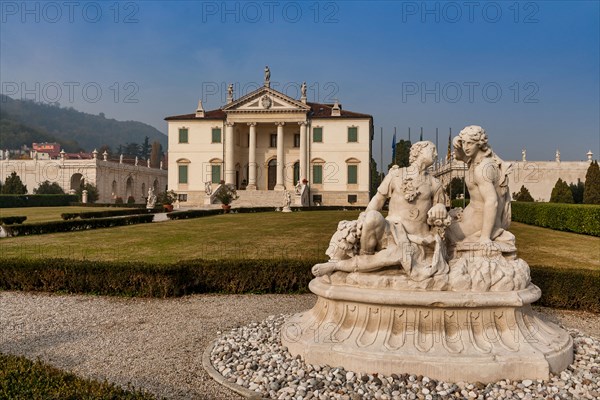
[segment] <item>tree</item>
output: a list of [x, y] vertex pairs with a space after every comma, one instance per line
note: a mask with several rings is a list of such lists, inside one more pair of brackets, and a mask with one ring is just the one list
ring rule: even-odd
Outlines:
[[533, 202], [534, 200], [529, 191], [524, 185], [522, 185], [519, 192], [513, 193], [513, 200], [516, 201], [529, 202]]
[[465, 198], [469, 199], [470, 195], [468, 189], [464, 183], [464, 178], [460, 177], [455, 177], [451, 179], [449, 184], [445, 186], [445, 191], [448, 196], [451, 200], [458, 198], [459, 195], [464, 193], [463, 188], [466, 190]]
[[552, 191], [551, 195], [550, 202], [557, 203], [573, 203], [573, 196], [571, 191], [567, 183], [560, 178], [559, 178], [556, 183]]
[[388, 167], [388, 169], [397, 164], [400, 168], [409, 166], [409, 158], [411, 143], [409, 140], [401, 140], [396, 144], [396, 149], [395, 158], [392, 162]]
[[51, 183], [51, 182], [47, 180], [41, 183], [40, 183], [37, 189], [34, 189], [34, 194], [64, 194], [64, 191], [58, 183], [54, 182]]
[[123, 154], [128, 156], [135, 157], [140, 155], [141, 147], [138, 143], [127, 143], [124, 148], [123, 150]]
[[103, 155], [105, 151], [108, 155], [109, 155], [113, 154], [112, 153], [111, 147], [109, 145], [105, 144], [98, 149], [99, 154], [102, 155]]
[[2, 187], [2, 194], [27, 194], [27, 187], [22, 182], [20, 178], [16, 172], [12, 172], [10, 176], [6, 177], [4, 185]]
[[159, 141], [153, 141], [151, 147], [150, 164], [152, 168], [159, 168], [162, 154], [162, 147]]
[[78, 201], [82, 201], [82, 194], [83, 190], [87, 190], [88, 194], [88, 203], [93, 203], [99, 199], [99, 193], [95, 185], [88, 183], [84, 184], [86, 185], [82, 185], [76, 190], [76, 194], [80, 200]]
[[370, 165], [370, 197], [374, 196], [383, 178], [382, 176], [383, 174], [377, 171], [377, 164], [373, 158], [371, 156]]
[[600, 168], [597, 161], [593, 161], [590, 165], [587, 171], [585, 181], [584, 190], [583, 203], [588, 204], [600, 204]]
[[141, 146], [140, 154], [141, 158], [146, 159], [148, 159], [149, 156], [151, 151], [151, 146], [149, 142], [149, 138], [150, 137], [146, 136], [142, 145]]
[[584, 183], [579, 179], [578, 178], [577, 184], [573, 183], [569, 184], [569, 186], [573, 196], [574, 203], [579, 204], [583, 203], [584, 189]]

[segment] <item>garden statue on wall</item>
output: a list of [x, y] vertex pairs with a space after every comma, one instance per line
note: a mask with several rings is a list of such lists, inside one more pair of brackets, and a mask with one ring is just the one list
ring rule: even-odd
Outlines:
[[149, 210], [153, 209], [155, 207], [157, 198], [155, 194], [154, 193], [154, 188], [151, 186], [150, 186], [148, 191], [148, 195], [146, 207]]
[[[572, 340], [568, 333], [534, 314], [529, 305], [541, 296], [539, 288], [531, 283], [528, 264], [517, 256], [514, 236], [508, 230], [510, 219], [509, 164], [501, 160], [490, 148], [485, 130], [478, 126], [467, 126], [453, 141], [456, 158], [467, 162], [466, 184], [471, 194], [471, 203], [464, 209], [445, 210], [445, 192], [440, 182], [428, 172], [437, 155], [434, 143], [419, 141], [410, 148], [410, 167], [392, 167], [364, 212], [355, 221], [340, 221], [326, 252], [330, 261], [313, 266], [314, 278], [308, 287], [319, 297], [312, 310], [289, 317], [282, 331], [282, 341], [292, 354], [302, 356], [308, 363], [341, 366], [350, 371], [387, 374], [410, 373], [448, 381], [470, 381], [491, 382], [503, 379], [547, 379], [550, 372], [558, 372], [567, 367], [573, 359]], [[380, 211], [389, 198], [389, 212], [385, 218]]]

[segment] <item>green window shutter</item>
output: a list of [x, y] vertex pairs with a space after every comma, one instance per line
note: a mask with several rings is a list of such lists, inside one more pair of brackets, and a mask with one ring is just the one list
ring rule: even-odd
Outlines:
[[181, 184], [187, 184], [188, 182], [188, 166], [186, 165], [180, 165], [178, 166], [179, 174], [179, 181], [177, 181]]
[[349, 127], [348, 130], [348, 142], [358, 142], [358, 134], [357, 127]]
[[219, 128], [213, 128], [212, 131], [212, 142], [215, 143], [221, 143], [221, 129]]
[[179, 143], [188, 143], [188, 129], [184, 128], [180, 128], [179, 131]]
[[219, 165], [212, 165], [211, 171], [212, 175], [211, 179], [212, 181], [212, 183], [219, 183], [221, 179], [221, 166]]
[[313, 165], [313, 184], [322, 184], [322, 165]]
[[313, 142], [321, 142], [323, 141], [322, 134], [323, 134], [322, 129], [321, 127], [316, 127], [314, 128], [313, 129]]
[[348, 170], [348, 184], [357, 184], [357, 180], [358, 166], [356, 165], [348, 165], [347, 172]]

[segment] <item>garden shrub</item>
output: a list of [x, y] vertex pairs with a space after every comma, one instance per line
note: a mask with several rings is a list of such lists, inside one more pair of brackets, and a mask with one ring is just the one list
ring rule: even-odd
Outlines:
[[27, 216], [13, 216], [11, 217], [1, 217], [0, 220], [0, 224], [7, 225], [18, 224], [22, 224], [27, 218]]
[[63, 232], [69, 232], [93, 229], [121, 226], [143, 223], [151, 223], [154, 217], [153, 213], [152, 214], [138, 215], [115, 218], [102, 218], [82, 220], [75, 219], [66, 221], [55, 221], [27, 224], [6, 226], [5, 228], [10, 236], [18, 236], [33, 235]]
[[78, 201], [77, 195], [63, 195], [53, 194], [43, 195], [45, 194], [35, 195], [27, 194], [25, 195], [0, 195], [0, 208], [32, 207], [70, 206], [70, 204]]
[[512, 202], [512, 221], [563, 231], [567, 231], [596, 236], [600, 236], [600, 205], [565, 204], [555, 203], [544, 203]]
[[[169, 264], [155, 264], [140, 262], [123, 262], [59, 259], [41, 259], [9, 258], [0, 264], [0, 290], [15, 290], [99, 294], [149, 297], [171, 297], [199, 293], [224, 293], [231, 294], [254, 293], [309, 293], [308, 284], [313, 277], [311, 273], [312, 266], [324, 259], [271, 259], [187, 260]], [[542, 298], [535, 304], [549, 307], [575, 309], [600, 313], [600, 270], [564, 269], [540, 266], [531, 266], [532, 282], [542, 289]]]
[[137, 208], [135, 209], [120, 209], [100, 211], [92, 212], [94, 211], [75, 213], [65, 213], [61, 214], [61, 218], [64, 220], [74, 219], [78, 217], [82, 219], [104, 218], [111, 217], [131, 215], [137, 215], [160, 212], [163, 208], [157, 208], [150, 210]]

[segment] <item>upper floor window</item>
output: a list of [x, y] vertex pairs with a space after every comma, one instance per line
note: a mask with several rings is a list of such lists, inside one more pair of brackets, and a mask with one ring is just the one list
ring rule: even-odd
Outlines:
[[188, 129], [186, 128], [180, 128], [179, 131], [179, 143], [188, 143]]
[[300, 135], [301, 134], [298, 133], [294, 134], [294, 146], [295, 148], [299, 148], [300, 146]]
[[323, 128], [321, 127], [314, 127], [313, 130], [313, 142], [322, 142], [323, 140]]
[[270, 147], [275, 148], [277, 147], [277, 134], [270, 134]]
[[358, 128], [356, 127], [348, 127], [348, 142], [358, 142]]
[[221, 129], [219, 128], [212, 128], [212, 143], [220, 143], [222, 142], [221, 135]]

